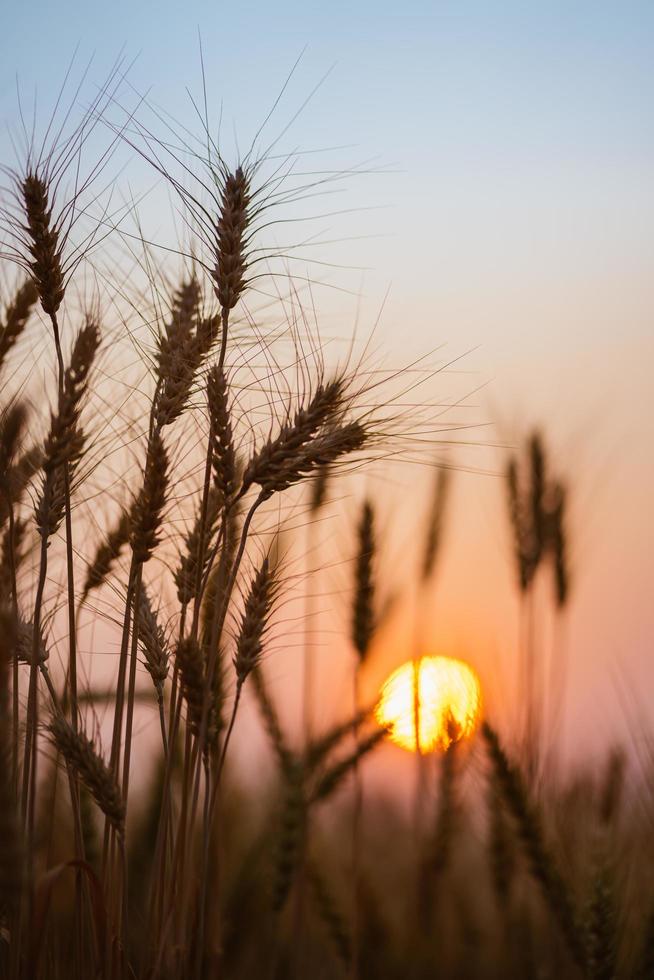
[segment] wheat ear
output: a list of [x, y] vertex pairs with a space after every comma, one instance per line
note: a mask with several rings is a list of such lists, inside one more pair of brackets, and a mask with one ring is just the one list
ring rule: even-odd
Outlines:
[[98, 752], [93, 741], [80, 731], [76, 732], [63, 716], [55, 715], [50, 722], [49, 729], [53, 742], [71, 768], [75, 771], [90, 793], [98, 806], [116, 830], [122, 836], [124, 831], [125, 805], [118, 786], [109, 767]]
[[29, 239], [29, 249], [32, 261], [30, 265], [43, 310], [49, 317], [55, 317], [63, 299], [65, 290], [61, 244], [59, 230], [53, 221], [52, 204], [47, 180], [36, 172], [28, 172], [22, 182], [21, 189]]
[[129, 540], [131, 523], [131, 516], [128, 510], [122, 509], [117, 520], [97, 549], [94, 557], [88, 567], [81, 598], [80, 604], [84, 602], [92, 590], [99, 588], [108, 578], [115, 563], [118, 559], [122, 550], [127, 544]]
[[539, 820], [528, 799], [520, 774], [511, 765], [493, 728], [485, 721], [482, 727], [482, 734], [486, 743], [498, 788], [507, 807], [514, 818], [520, 839], [528, 859], [531, 874], [538, 883], [553, 916], [558, 923], [574, 958], [580, 965], [584, 964], [585, 957], [576, 916], [568, 889], [555, 866], [545, 844]]
[[373, 568], [376, 548], [374, 522], [374, 511], [370, 501], [366, 500], [363, 505], [357, 529], [357, 546], [355, 572], [355, 591], [352, 612], [351, 634], [354, 647], [362, 663], [366, 658], [375, 629], [374, 599], [375, 593]]
[[1, 369], [9, 353], [23, 332], [28, 321], [33, 308], [38, 298], [37, 288], [32, 280], [28, 280], [17, 288], [11, 301], [6, 308], [3, 323], [0, 323], [0, 369]]

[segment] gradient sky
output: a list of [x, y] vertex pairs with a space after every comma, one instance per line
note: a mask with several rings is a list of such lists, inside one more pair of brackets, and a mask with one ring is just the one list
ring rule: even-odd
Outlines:
[[[16, 78], [27, 97], [36, 83], [41, 104], [52, 98], [77, 43], [80, 64], [95, 51], [94, 78], [100, 80], [121, 47], [134, 62], [130, 83], [194, 127], [185, 87], [201, 96], [197, 31], [202, 35], [209, 101], [216, 118], [223, 103], [224, 130], [247, 145], [300, 53], [307, 50], [267, 131], [275, 138], [329, 68], [330, 74], [284, 138], [284, 149], [325, 149], [324, 166], [345, 168], [369, 159], [374, 173], [348, 180], [336, 207], [358, 211], [324, 221], [331, 255], [346, 268], [330, 277], [363, 295], [359, 322], [367, 329], [390, 286], [377, 343], [389, 364], [446, 342], [448, 357], [465, 353], [458, 376], [448, 378], [448, 397], [486, 385], [470, 402], [466, 420], [499, 425], [471, 433], [465, 463], [480, 470], [500, 468], [483, 443], [512, 442], [531, 423], [543, 423], [560, 468], [574, 483], [574, 558], [577, 594], [571, 634], [576, 653], [575, 723], [579, 732], [600, 729], [609, 741], [618, 715], [616, 685], [639, 693], [652, 684], [654, 437], [653, 357], [654, 261], [654, 4], [642, 2], [385, 2], [175, 3], [114, 1], [106, 4], [73, 2], [7, 4], [0, 41], [0, 118], [15, 126]], [[445, 561], [433, 641], [443, 652], [464, 653], [487, 664], [505, 643], [512, 571], [502, 527], [499, 481], [491, 476], [463, 476]], [[344, 315], [346, 334], [356, 313], [356, 297], [326, 290], [319, 301], [327, 324]], [[143, 209], [152, 217], [165, 201], [164, 188], [155, 186]], [[424, 397], [439, 398], [438, 378]], [[0, 152], [10, 153], [3, 128]]]

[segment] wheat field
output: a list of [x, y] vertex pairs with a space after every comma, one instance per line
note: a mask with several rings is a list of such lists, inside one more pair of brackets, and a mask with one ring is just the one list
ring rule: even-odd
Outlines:
[[[548, 737], [566, 711], [564, 683], [547, 677], [536, 639], [543, 625], [536, 584], [546, 578], [555, 656], [563, 652], [566, 615], [576, 584], [570, 573], [570, 479], [552, 466], [545, 431], [529, 432], [505, 453], [501, 484], [522, 629], [514, 663], [521, 715], [513, 726], [475, 703], [468, 731], [450, 703], [431, 744], [420, 723], [430, 710], [416, 657], [407, 736], [416, 775], [414, 797], [401, 809], [364, 778], [366, 766], [395, 733], [363, 681], [394, 614], [397, 583], [382, 560], [385, 528], [368, 470], [411, 464], [429, 489], [430, 503], [410, 544], [415, 573], [409, 587], [421, 602], [437, 582], [457, 465], [444, 448], [429, 404], [415, 408], [415, 364], [381, 370], [367, 348], [346, 340], [335, 357], [318, 328], [309, 288], [264, 241], [279, 207], [302, 207], [321, 181], [292, 178], [294, 159], [259, 156], [253, 147], [238, 158], [224, 159], [209, 126], [191, 150], [142, 124], [137, 109], [117, 123], [118, 68], [80, 114], [77, 99], [57, 106], [42, 133], [26, 133], [19, 164], [5, 166], [1, 204], [3, 301], [0, 316], [0, 531], [0, 976], [10, 978], [363, 978], [654, 978], [653, 804], [648, 786], [628, 777], [628, 755], [616, 749], [601, 767], [574, 774], [559, 767]], [[116, 205], [103, 196], [107, 166], [116, 147], [126, 148], [166, 183], [185, 221], [172, 256], [123, 224], [139, 204]], [[330, 599], [319, 573], [336, 561], [316, 529], [323, 528], [336, 542], [343, 588], [333, 614], [347, 651], [351, 700], [325, 725], [313, 659], [315, 603]], [[239, 723], [246, 702], [255, 706], [269, 777], [253, 785], [241, 771], [253, 728]], [[276, 650], [292, 645], [302, 724], [291, 727], [283, 685], [273, 684]]]

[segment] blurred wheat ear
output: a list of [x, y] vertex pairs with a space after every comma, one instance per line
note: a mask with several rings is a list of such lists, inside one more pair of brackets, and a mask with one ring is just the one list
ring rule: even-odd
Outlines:
[[482, 724], [482, 735], [485, 740], [498, 789], [507, 808], [515, 820], [516, 828], [529, 863], [530, 872], [538, 883], [553, 916], [560, 926], [574, 960], [583, 967], [585, 961], [585, 953], [577, 914], [574, 908], [568, 886], [560, 875], [545, 844], [538, 816], [530, 802], [521, 776], [509, 761], [501, 745], [498, 735], [488, 723]]

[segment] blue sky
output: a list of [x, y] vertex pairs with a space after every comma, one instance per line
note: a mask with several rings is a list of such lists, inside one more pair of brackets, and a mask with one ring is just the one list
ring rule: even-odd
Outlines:
[[244, 129], [257, 118], [304, 46], [308, 46], [296, 90], [303, 95], [328, 67], [336, 65], [313, 110], [304, 117], [297, 135], [309, 140], [326, 129], [320, 110], [333, 112], [327, 131], [330, 140], [353, 141], [409, 167], [417, 154], [424, 167], [455, 145], [462, 159], [482, 156], [489, 165], [526, 163], [541, 155], [585, 160], [597, 153], [638, 166], [648, 164], [653, 134], [643, 126], [644, 112], [651, 100], [654, 8], [647, 3], [472, 3], [468, 2], [394, 3], [189, 3], [143, 2], [85, 3], [65, 2], [14, 5], [4, 23], [0, 88], [4, 113], [11, 109], [16, 71], [25, 87], [37, 82], [42, 97], [53, 91], [77, 42], [81, 60], [95, 51], [100, 72], [124, 45], [128, 57], [138, 57], [131, 76], [138, 87], [152, 87], [158, 99], [175, 110], [183, 105], [185, 85], [199, 91], [197, 32], [202, 33], [210, 93], [221, 97]]

